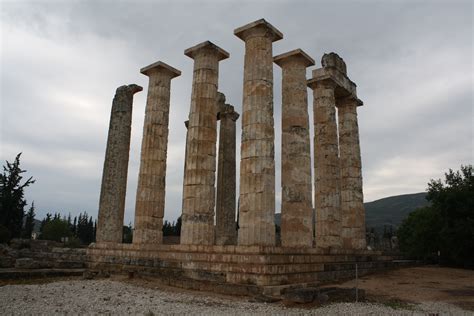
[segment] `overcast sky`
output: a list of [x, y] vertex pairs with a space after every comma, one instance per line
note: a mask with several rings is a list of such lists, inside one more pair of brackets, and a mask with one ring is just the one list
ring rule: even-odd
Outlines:
[[[365, 202], [388, 196], [424, 191], [430, 178], [440, 178], [447, 169], [474, 162], [473, 125], [473, 8], [470, 1], [325, 1], [215, 1], [0, 1], [1, 55], [0, 161], [12, 161], [17, 153], [22, 152], [22, 167], [38, 181], [25, 191], [28, 202], [35, 201], [38, 219], [48, 212], [70, 212], [73, 216], [84, 210], [96, 217], [112, 98], [118, 85], [135, 83], [145, 87], [144, 91], [135, 95], [125, 222], [133, 221], [143, 121], [148, 80], [138, 72], [140, 68], [160, 60], [182, 71], [182, 75], [172, 80], [165, 219], [173, 220], [180, 214], [185, 142], [185, 121], [189, 113], [193, 61], [182, 53], [185, 49], [208, 39], [230, 53], [230, 58], [220, 63], [219, 90], [226, 94], [227, 100], [241, 113], [244, 43], [233, 35], [233, 29], [263, 17], [284, 34], [284, 39], [274, 43], [274, 56], [300, 47], [315, 59], [318, 67], [324, 52], [336, 52], [346, 61], [349, 77], [358, 85], [358, 95], [365, 105], [358, 109], [363, 168]], [[281, 69], [274, 65], [274, 99], [276, 135], [277, 205], [280, 197]], [[308, 89], [310, 117], [312, 121], [312, 92]], [[240, 144], [240, 119], [237, 124]]]

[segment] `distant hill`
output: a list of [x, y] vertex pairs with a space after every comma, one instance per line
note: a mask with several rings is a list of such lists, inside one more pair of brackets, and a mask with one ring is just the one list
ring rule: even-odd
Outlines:
[[[430, 203], [426, 199], [426, 192], [420, 192], [422, 193], [408, 194], [388, 197], [370, 202], [364, 203], [366, 211], [366, 227], [374, 228], [378, 231], [383, 230], [384, 225], [399, 226], [403, 219], [407, 217], [409, 213], [420, 207], [426, 206]], [[280, 226], [281, 220], [281, 213], [277, 213], [275, 216], [275, 223]]]
[[366, 227], [372, 227], [382, 231], [384, 225], [388, 225], [399, 226], [404, 218], [410, 213], [416, 209], [422, 207], [426, 206], [430, 203], [426, 199], [427, 192], [420, 192], [422, 193], [408, 194], [388, 197], [371, 202], [364, 203], [366, 211]]

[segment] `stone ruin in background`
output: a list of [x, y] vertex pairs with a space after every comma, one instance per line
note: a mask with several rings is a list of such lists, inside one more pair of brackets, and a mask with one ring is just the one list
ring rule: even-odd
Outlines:
[[[245, 42], [242, 114], [238, 114], [218, 88], [219, 62], [230, 57], [229, 53], [209, 41], [204, 42], [185, 50], [184, 54], [194, 60], [192, 93], [187, 128], [183, 190], [181, 239], [179, 245], [163, 244], [162, 228], [165, 205], [166, 173], [171, 80], [180, 75], [180, 71], [160, 61], [141, 69], [141, 73], [149, 77], [135, 212], [135, 227], [132, 244], [122, 244], [122, 234], [129, 154], [133, 95], [143, 89], [136, 85], [118, 87], [113, 101], [101, 190], [96, 243], [88, 248], [88, 269], [151, 274], [171, 285], [239, 294], [261, 292], [278, 296], [285, 287], [313, 284], [354, 276], [354, 263], [358, 263], [359, 275], [390, 266], [393, 258], [366, 249], [365, 228], [357, 108], [363, 104], [357, 97], [356, 86], [348, 77], [345, 63], [335, 52], [322, 56], [322, 67], [312, 70], [312, 78], [306, 80], [306, 68], [316, 64], [301, 48], [273, 57], [272, 43], [283, 38], [283, 34], [268, 22], [262, 19], [236, 29], [233, 34]], [[276, 245], [274, 216], [275, 212], [275, 180], [273, 96], [273, 62], [282, 68], [281, 246]], [[242, 125], [238, 227], [236, 218], [236, 124], [240, 116]], [[307, 86], [313, 90], [314, 135], [314, 180], [311, 179], [310, 129], [308, 111]], [[219, 120], [219, 145], [217, 149], [217, 120]], [[312, 184], [315, 189], [314, 210], [312, 203]]]

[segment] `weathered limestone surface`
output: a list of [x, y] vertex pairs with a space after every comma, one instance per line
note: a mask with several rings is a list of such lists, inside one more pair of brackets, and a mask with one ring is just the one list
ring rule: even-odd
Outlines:
[[245, 42], [245, 47], [242, 128], [240, 177], [240, 199], [238, 245], [275, 245], [275, 226], [274, 222], [275, 204], [275, 177], [274, 144], [273, 93], [273, 70], [272, 43], [283, 38], [283, 34], [265, 20], [262, 19], [236, 29], [233, 33]]
[[[186, 174], [186, 165], [187, 149], [187, 145], [185, 145], [185, 151], [184, 158], [185, 156], [184, 163], [183, 178], [183, 182], [182, 199], [182, 203], [184, 203], [184, 186]], [[189, 120], [185, 120], [184, 123], [186, 130], [186, 135], [185, 144], [189, 143], [188, 142], [188, 134]]]
[[345, 98], [347, 99], [337, 100], [339, 127], [339, 137], [341, 172], [341, 201], [342, 223], [342, 237], [343, 247], [349, 249], [366, 249], [365, 224], [365, 209], [363, 203], [363, 193], [361, 165], [361, 158], [357, 114], [358, 100], [353, 98]]
[[341, 247], [341, 220], [340, 197], [340, 164], [338, 154], [338, 140], [336, 119], [335, 96], [335, 89], [336, 85], [332, 81], [324, 80], [315, 80], [314, 78], [307, 83], [313, 90], [314, 134], [314, 149], [315, 193], [316, 225], [316, 246], [319, 248], [337, 248]]
[[[361, 161], [356, 107], [364, 104], [357, 97], [356, 86], [347, 76], [347, 70], [345, 62], [335, 53], [323, 55], [322, 62], [323, 68], [313, 70], [313, 78], [307, 84], [315, 89], [315, 143], [317, 143], [318, 130], [316, 126], [324, 115], [316, 111], [316, 107], [320, 105], [322, 100], [316, 100], [323, 98], [323, 94], [326, 94], [326, 103], [335, 103], [338, 108], [339, 132], [339, 163], [335, 169], [319, 170], [326, 178], [335, 176], [337, 167], [339, 170], [339, 199], [340, 211], [335, 213], [340, 218], [340, 224], [334, 224], [333, 229], [340, 230], [340, 245], [348, 249], [365, 249], [366, 245], [365, 238], [365, 210], [363, 204]], [[325, 188], [323, 184], [318, 191], [318, 185], [322, 183], [317, 174], [315, 182], [316, 190], [317, 230], [321, 225], [326, 226], [320, 228], [322, 234], [326, 234], [329, 226], [325, 222], [327, 218], [325, 213], [328, 209], [319, 204], [330, 198], [328, 194], [333, 194], [338, 190], [328, 191], [332, 186]], [[331, 140], [334, 148], [330, 157], [334, 157], [336, 143], [333, 128], [332, 129]], [[318, 173], [318, 163], [316, 159], [321, 158], [322, 151], [318, 157], [318, 150], [315, 146], [315, 169]], [[339, 222], [337, 219], [331, 218], [332, 222]], [[333, 108], [331, 104], [331, 118], [333, 115]], [[334, 206], [338, 203], [334, 201], [330, 206]], [[319, 213], [319, 207], [323, 207]], [[334, 245], [329, 242], [329, 246]]]
[[135, 215], [135, 227], [133, 239], [133, 243], [140, 244], [162, 244], [162, 230], [165, 201], [166, 167], [170, 98], [171, 79], [181, 75], [180, 71], [160, 61], [141, 69], [141, 73], [149, 77], [149, 83], [144, 122], [140, 165], [137, 191]]
[[281, 182], [282, 190], [281, 229], [281, 241], [283, 247], [313, 247], [313, 238], [311, 164], [308, 106], [306, 79], [306, 67], [314, 65], [314, 60], [301, 50], [297, 49], [274, 57], [274, 62], [282, 68], [282, 164], [281, 168], [282, 176]]
[[240, 115], [235, 111], [233, 106], [226, 103], [218, 114], [218, 118], [220, 122], [219, 143], [218, 162], [216, 200], [216, 245], [235, 245], [237, 241], [237, 230], [235, 218], [236, 204], [236, 121]]
[[355, 85], [348, 79], [346, 65], [342, 58], [334, 53], [323, 55], [322, 61], [323, 67], [338, 83], [339, 89], [336, 101], [336, 105], [338, 109], [339, 133], [339, 145], [341, 172], [341, 203], [342, 225], [341, 235], [343, 247], [347, 249], [366, 249], [365, 224], [365, 211], [363, 203], [363, 197], [361, 163], [361, 159], [357, 113], [357, 107], [362, 105], [362, 101], [357, 98]]
[[181, 232], [181, 244], [188, 244], [209, 245], [214, 244], [215, 233], [214, 228], [215, 184], [216, 158], [217, 124], [217, 98], [219, 61], [229, 57], [228, 53], [211, 42], [207, 41], [186, 50], [185, 55], [194, 59], [194, 66], [193, 83], [186, 150], [185, 179], [183, 193], [182, 227]]
[[109, 242], [122, 243], [122, 232], [126, 192], [128, 166], [130, 146], [133, 94], [143, 90], [139, 85], [132, 84], [122, 86], [117, 89], [112, 104], [111, 114], [103, 172], [98, 217], [98, 222], [96, 238], [97, 242]]

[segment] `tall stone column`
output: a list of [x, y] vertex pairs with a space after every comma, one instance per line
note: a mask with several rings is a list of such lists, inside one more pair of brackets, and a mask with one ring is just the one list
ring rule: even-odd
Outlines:
[[229, 57], [228, 53], [211, 42], [207, 41], [185, 50], [185, 55], [194, 59], [194, 66], [193, 83], [187, 140], [185, 180], [184, 184], [181, 237], [181, 244], [187, 244], [210, 245], [214, 243], [215, 174], [216, 168], [217, 115], [218, 62]]
[[235, 245], [237, 241], [237, 234], [235, 218], [236, 204], [236, 121], [240, 115], [235, 111], [233, 106], [226, 104], [223, 110], [218, 113], [218, 118], [220, 122], [218, 162], [216, 200], [216, 245]]
[[166, 170], [166, 165], [168, 138], [168, 133], [171, 79], [181, 75], [180, 71], [158, 60], [158, 62], [141, 69], [141, 73], [149, 77], [149, 82], [142, 141], [140, 166], [138, 180], [135, 215], [135, 228], [133, 236], [133, 243], [140, 244], [162, 244], [162, 230], [165, 202]]
[[240, 176], [240, 199], [238, 245], [250, 245], [271, 246], [275, 245], [275, 225], [274, 221], [275, 205], [275, 173], [274, 150], [273, 85], [273, 66], [272, 43], [283, 38], [283, 34], [265, 20], [262, 19], [233, 30], [234, 34], [245, 42], [245, 55], [244, 68], [242, 130]]
[[282, 141], [281, 174], [282, 197], [281, 220], [281, 241], [283, 247], [312, 247], [313, 243], [312, 198], [311, 167], [311, 161], [308, 108], [306, 77], [306, 67], [314, 65], [314, 60], [301, 50], [297, 49], [274, 57], [274, 62], [282, 68]]
[[113, 100], [110, 121], [105, 159], [104, 163], [100, 197], [96, 238], [97, 242], [108, 242], [121, 243], [126, 193], [128, 167], [130, 146], [131, 129], [133, 96], [136, 92], [142, 91], [142, 87], [134, 84], [121, 86], [117, 89]]
[[314, 133], [314, 150], [315, 192], [316, 226], [316, 245], [318, 248], [341, 247], [341, 220], [340, 197], [340, 169], [338, 153], [338, 142], [335, 101], [335, 84], [329, 80], [315, 80], [313, 79], [309, 81], [309, 87], [313, 89]]
[[363, 195], [361, 155], [359, 139], [359, 134], [357, 114], [357, 106], [361, 106], [362, 102], [356, 98], [350, 97], [336, 100], [336, 104], [338, 108], [339, 134], [339, 140], [341, 171], [341, 201], [342, 223], [342, 239], [343, 247], [347, 249], [366, 249], [365, 224], [365, 209], [363, 203]]
[[[357, 124], [356, 106], [363, 104], [357, 97], [356, 85], [348, 78], [346, 64], [335, 52], [323, 55], [321, 62], [323, 67], [313, 70], [313, 78], [307, 82], [314, 91], [315, 157], [315, 173], [316, 227], [316, 245], [323, 248], [344, 246], [351, 249], [355, 248], [362, 249], [365, 242], [365, 212], [363, 206], [359, 140]], [[339, 126], [339, 149], [335, 112], [335, 106], [338, 106]], [[357, 241], [352, 239], [357, 236]]]

